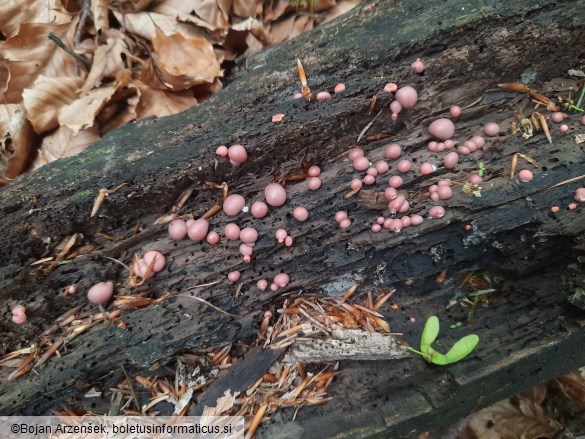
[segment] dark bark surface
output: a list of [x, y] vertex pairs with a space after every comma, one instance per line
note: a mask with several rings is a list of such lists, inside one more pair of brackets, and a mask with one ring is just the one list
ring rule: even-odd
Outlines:
[[[451, 0], [443, 2], [385, 1], [368, 3], [341, 19], [290, 42], [243, 59], [227, 87], [209, 101], [176, 117], [139, 122], [114, 132], [80, 156], [56, 162], [1, 189], [0, 215], [0, 299], [4, 317], [16, 303], [27, 303], [29, 323], [16, 329], [5, 317], [0, 325], [0, 341], [5, 352], [32, 343], [55, 318], [85, 298], [64, 299], [61, 289], [75, 282], [80, 292], [105, 279], [116, 281], [116, 293], [130, 294], [127, 271], [105, 256], [129, 263], [133, 254], [156, 248], [167, 256], [168, 267], [138, 291], [198, 296], [239, 317], [229, 319], [213, 309], [182, 297], [124, 315], [128, 330], [95, 327], [36, 372], [0, 385], [0, 413], [41, 414], [84, 387], [119, 374], [121, 364], [136, 373], [169, 360], [181, 350], [252, 340], [264, 310], [277, 308], [282, 292], [257, 292], [255, 282], [284, 270], [292, 280], [287, 290], [341, 294], [358, 279], [364, 280], [359, 292], [395, 287], [399, 311], [382, 308], [394, 331], [404, 333], [403, 340], [416, 346], [426, 317], [436, 314], [444, 325], [439, 339], [449, 346], [464, 333], [478, 333], [481, 344], [467, 360], [448, 367], [432, 367], [417, 357], [387, 362], [346, 362], [330, 390], [334, 399], [322, 407], [301, 410], [293, 423], [292, 411], [282, 410], [259, 433], [259, 437], [408, 437], [584, 365], [584, 312], [566, 302], [568, 294], [582, 283], [585, 220], [582, 206], [568, 211], [575, 188], [584, 185], [582, 180], [554, 187], [558, 183], [585, 175], [583, 144], [574, 143], [579, 121], [571, 116], [571, 132], [562, 136], [554, 125], [552, 146], [540, 132], [528, 140], [509, 135], [515, 107], [524, 96], [494, 89], [498, 83], [524, 80], [540, 87], [583, 63], [583, 1], [471, 2]], [[356, 144], [357, 135], [390, 100], [381, 90], [386, 82], [414, 85], [419, 91], [419, 104], [393, 121], [385, 110], [360, 141], [372, 162], [382, 158], [385, 143], [401, 142], [418, 170], [404, 177], [412, 212], [426, 215], [431, 204], [425, 192], [439, 177], [465, 182], [481, 157], [488, 171], [480, 199], [456, 190], [444, 217], [395, 234], [371, 234], [370, 225], [382, 211], [370, 210], [364, 197], [343, 198], [355, 173], [341, 154]], [[204, 182], [228, 183], [231, 193], [241, 193], [249, 202], [262, 198], [262, 188], [276, 177], [302, 173], [302, 160], [323, 168], [323, 189], [309, 192], [304, 182], [288, 185], [288, 203], [259, 221], [242, 214], [236, 219], [240, 226], [253, 225], [261, 232], [251, 265], [243, 263], [234, 243], [212, 247], [187, 241], [170, 242], [163, 226], [152, 225], [156, 218], [168, 213], [183, 189], [195, 188], [182, 213], [201, 215], [222, 198], [221, 190], [205, 188]], [[484, 122], [498, 120], [505, 132], [451, 172], [442, 167], [431, 177], [420, 177], [417, 166], [426, 160], [442, 165], [442, 155], [427, 151], [427, 124], [446, 113], [453, 102], [466, 108], [456, 124], [456, 139], [461, 141], [479, 132]], [[463, 298], [460, 283], [470, 270], [489, 273], [497, 285], [487, 307], [478, 307], [469, 323], [457, 331], [448, 329], [448, 323], [465, 320], [468, 310], [456, 305], [446, 309], [451, 300]], [[45, 256], [63, 237], [77, 232], [100, 248], [61, 266], [47, 277], [32, 274], [30, 263]], [[299, 86], [294, 57], [302, 59], [314, 92], [345, 82], [347, 91], [327, 103], [290, 99]], [[517, 151], [535, 158], [534, 175], [529, 185], [508, 178], [510, 160]], [[237, 169], [213, 154], [217, 145], [241, 143], [248, 149], [249, 161]], [[95, 218], [89, 216], [99, 188], [112, 188], [123, 182], [128, 184], [108, 197]], [[274, 244], [273, 233], [282, 226], [296, 238], [291, 249]], [[339, 209], [348, 210], [354, 223], [348, 231], [340, 231], [332, 218]], [[228, 271], [241, 270], [243, 285], [239, 296], [225, 278]], [[312, 215], [305, 224], [291, 220], [292, 207], [305, 205]], [[419, 55], [428, 65], [423, 76], [412, 75], [409, 65]], [[212, 228], [219, 230], [231, 220], [222, 213], [211, 219]], [[101, 231], [122, 238], [114, 244], [98, 236]], [[367, 113], [373, 95], [379, 95], [376, 113]], [[286, 114], [282, 124], [270, 123], [274, 113]], [[447, 268], [447, 280], [438, 286], [435, 277]], [[392, 136], [376, 142], [367, 138], [381, 133]], [[136, 222], [142, 224], [141, 234], [131, 237]], [[383, 191], [387, 177], [379, 179], [376, 191]], [[562, 208], [556, 215], [549, 210], [554, 203]], [[195, 287], [219, 280], [213, 287]]]

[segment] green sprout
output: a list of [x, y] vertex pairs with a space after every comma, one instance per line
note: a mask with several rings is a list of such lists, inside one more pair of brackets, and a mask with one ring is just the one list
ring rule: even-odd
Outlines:
[[467, 335], [456, 342], [450, 350], [446, 354], [442, 354], [434, 350], [431, 345], [436, 339], [439, 333], [439, 321], [436, 316], [432, 316], [427, 320], [421, 337], [420, 352], [408, 346], [409, 350], [421, 355], [426, 360], [438, 365], [447, 365], [461, 360], [471, 353], [479, 341], [479, 337], [474, 334]]
[[483, 162], [481, 160], [478, 164], [478, 173], [480, 177], [482, 177], [484, 176], [486, 172], [486, 168]]

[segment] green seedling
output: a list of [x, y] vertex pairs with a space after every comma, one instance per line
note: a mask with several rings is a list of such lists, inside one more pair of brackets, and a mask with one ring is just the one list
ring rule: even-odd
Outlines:
[[486, 168], [483, 162], [481, 160], [478, 164], [478, 173], [480, 177], [482, 177], [484, 176], [486, 172]]
[[468, 335], [456, 342], [453, 346], [446, 354], [442, 354], [436, 351], [432, 348], [432, 344], [436, 339], [439, 333], [439, 321], [436, 316], [432, 316], [427, 320], [421, 337], [420, 352], [408, 346], [409, 350], [421, 355], [425, 360], [438, 365], [447, 365], [461, 360], [471, 353], [478, 343], [480, 338], [474, 334]]

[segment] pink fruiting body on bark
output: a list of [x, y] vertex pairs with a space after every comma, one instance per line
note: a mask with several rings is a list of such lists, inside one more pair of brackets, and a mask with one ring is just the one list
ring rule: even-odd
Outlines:
[[363, 171], [367, 170], [370, 165], [368, 158], [364, 157], [359, 157], [354, 160], [353, 161], [353, 166], [355, 170], [359, 171]]
[[251, 209], [251, 213], [254, 218], [262, 218], [266, 216], [268, 212], [268, 207], [265, 202], [259, 201], [257, 201], [252, 204]]
[[440, 198], [437, 192], [431, 192], [429, 196], [431, 200], [435, 202], [439, 200], [440, 200]]
[[472, 140], [468, 140], [463, 143], [464, 148], [465, 147], [468, 148], [471, 154], [477, 150], [477, 145]]
[[340, 223], [343, 220], [348, 218], [348, 215], [346, 211], [338, 211], [337, 213], [336, 211], [335, 218], [336, 222]]
[[394, 144], [390, 144], [385, 147], [385, 157], [391, 159], [396, 159], [400, 157], [402, 153], [402, 149], [400, 145], [395, 143]]
[[27, 321], [26, 310], [25, 306], [21, 305], [16, 305], [11, 311], [12, 317], [13, 318], [11, 318], [14, 323], [19, 325], [23, 324]]
[[153, 267], [152, 265], [152, 270], [156, 272], [160, 272], [164, 267], [166, 261], [164, 255], [157, 251], [147, 251], [143, 258], [148, 267], [154, 259]]
[[459, 106], [453, 105], [455, 106], [451, 106], [450, 111], [451, 116], [457, 118], [461, 115], [461, 109]]
[[235, 162], [240, 164], [245, 162], [247, 159], [247, 153], [245, 149], [242, 145], [238, 144], [234, 145], [232, 145], [228, 150], [228, 157]]
[[420, 170], [422, 175], [428, 175], [432, 173], [436, 170], [436, 167], [433, 165], [427, 162], [426, 162], [422, 164]]
[[482, 180], [482, 177], [477, 174], [472, 174], [469, 179], [470, 183], [476, 185], [477, 185], [481, 184]]
[[498, 124], [493, 122], [491, 122], [486, 124], [483, 128], [483, 130], [486, 136], [490, 137], [494, 137], [498, 135], [500, 128]]
[[381, 216], [379, 216], [378, 218], [377, 216], [376, 222], [377, 224], [382, 225], [384, 224], [385, 218]]
[[251, 227], [246, 227], [240, 231], [240, 239], [245, 243], [253, 243], [257, 241], [259, 235], [258, 234], [257, 230]]
[[408, 216], [404, 216], [401, 218], [400, 219], [404, 228], [409, 227], [412, 223], [412, 221], [410, 217]]
[[453, 195], [453, 191], [451, 187], [442, 185], [438, 187], [437, 193], [440, 199], [445, 200], [451, 198]]
[[452, 121], [445, 118], [441, 118], [434, 121], [429, 125], [428, 130], [430, 134], [434, 137], [444, 141], [451, 139], [454, 133], [454, 125]]
[[363, 179], [364, 184], [368, 185], [372, 185], [375, 184], [376, 180], [374, 176], [370, 175], [365, 175]]
[[228, 157], [228, 148], [224, 145], [220, 145], [216, 150], [216, 154], [222, 157]]
[[484, 138], [483, 137], [478, 135], [479, 136], [473, 136], [470, 140], [474, 142], [477, 146], [479, 148], [483, 148], [486, 142]]
[[424, 218], [422, 216], [418, 215], [411, 215], [410, 217], [411, 221], [411, 225], [415, 226], [418, 225], [422, 224], [424, 222]]
[[376, 177], [378, 174], [378, 172], [376, 168], [374, 167], [369, 167], [366, 171], [367, 175], [372, 175], [370, 176]]
[[272, 117], [272, 121], [273, 123], [277, 123], [282, 121], [284, 117], [284, 114], [280, 113], [276, 114], [275, 113]]
[[240, 228], [237, 224], [233, 223], [227, 223], [224, 229], [224, 233], [225, 237], [229, 240], [237, 240], [240, 238], [240, 234], [241, 232]]
[[444, 166], [448, 169], [454, 169], [457, 165], [458, 164], [459, 156], [456, 152], [449, 152], [444, 158]]
[[364, 150], [358, 147], [354, 147], [349, 150], [348, 155], [349, 160], [353, 161], [358, 158], [360, 157], [364, 157]]
[[564, 118], [564, 117], [563, 113], [559, 112], [555, 112], [551, 114], [551, 120], [556, 123], [561, 123]]
[[387, 84], [386, 84], [383, 90], [386, 92], [391, 93], [396, 92], [398, 88], [396, 84], [394, 83], [389, 83]]
[[101, 282], [94, 285], [90, 288], [87, 294], [88, 299], [91, 303], [96, 304], [103, 304], [107, 302], [112, 298], [113, 294], [113, 282], [108, 281], [106, 282]]
[[238, 281], [240, 279], [241, 275], [242, 274], [238, 271], [231, 271], [227, 276], [228, 280], [233, 283]]
[[287, 231], [284, 229], [278, 229], [275, 234], [276, 238], [279, 243], [284, 243], [285, 240], [288, 235]]
[[389, 166], [385, 161], [381, 160], [375, 163], [375, 167], [378, 173], [380, 174], [384, 174], [389, 171]]
[[394, 187], [390, 187], [386, 189], [384, 193], [385, 197], [388, 201], [391, 201], [395, 199], [398, 195], [398, 193]]
[[245, 201], [244, 197], [238, 194], [232, 194], [225, 199], [223, 203], [223, 209], [226, 214], [230, 216], [236, 216], [241, 212], [245, 205]]
[[147, 276], [148, 268], [148, 264], [142, 258], [138, 260], [137, 260], [133, 268], [134, 275], [139, 276], [139, 277], [148, 279], [154, 276], [155, 272], [152, 268], [148, 275]]
[[396, 100], [391, 102], [390, 107], [391, 112], [396, 115], [402, 111], [402, 106], [398, 100]]
[[265, 189], [264, 191], [267, 204], [274, 207], [278, 207], [284, 205], [286, 201], [286, 191], [282, 186], [277, 183], [270, 183]]
[[525, 182], [525, 183], [530, 181], [533, 179], [533, 175], [531, 171], [530, 170], [522, 169], [518, 174], [520, 181]]
[[188, 228], [186, 222], [181, 219], [177, 219], [169, 223], [168, 229], [169, 235], [172, 239], [177, 240], [184, 239], [187, 235]]
[[321, 174], [321, 170], [319, 166], [313, 165], [308, 169], [308, 173], [310, 177], [317, 177]]
[[564, 124], [562, 124], [559, 128], [560, 132], [564, 133], [568, 131], [569, 129], [568, 125]]
[[263, 279], [259, 279], [257, 283], [257, 287], [260, 291], [264, 291], [268, 286], [268, 284], [267, 280]]
[[429, 151], [433, 152], [437, 152], [437, 147], [438, 143], [436, 141], [432, 141], [428, 143], [427, 147]]
[[293, 211], [293, 217], [297, 220], [301, 222], [303, 222], [307, 220], [309, 216], [309, 213], [307, 209], [303, 207], [296, 207]]
[[274, 277], [273, 281], [278, 287], [283, 288], [287, 286], [290, 280], [288, 275], [284, 273], [279, 273]]
[[335, 86], [334, 91], [336, 94], [345, 91], [345, 85], [343, 83], [339, 83]]
[[293, 244], [293, 239], [290, 235], [285, 238], [284, 243], [286, 247], [291, 247]]
[[401, 104], [403, 108], [409, 109], [414, 107], [417, 101], [418, 97], [416, 90], [410, 86], [406, 86], [397, 90], [395, 94], [396, 100]]
[[455, 146], [455, 142], [453, 140], [449, 139], [447, 140], [445, 140], [444, 144], [446, 149], [451, 149]]
[[446, 148], [445, 144], [444, 142], [440, 142], [437, 144], [436, 151], [439, 152], [443, 152]]
[[430, 209], [429, 213], [429, 217], [437, 219], [443, 217], [445, 213], [445, 209], [441, 206], [434, 206]]
[[412, 164], [410, 160], [404, 159], [402, 160], [400, 160], [397, 165], [397, 170], [402, 173], [406, 173], [410, 171], [412, 167]]
[[316, 96], [317, 101], [327, 101], [332, 99], [332, 97], [330, 93], [325, 91], [320, 91], [322, 92], [318, 92]]
[[188, 233], [189, 239], [195, 241], [199, 241], [203, 240], [206, 236], [208, 232], [209, 228], [209, 224], [207, 220], [203, 219], [197, 219], [188, 229]]
[[381, 231], [382, 227], [380, 224], [373, 224], [371, 227], [371, 231], [374, 233], [379, 233]]
[[457, 152], [462, 155], [469, 155], [470, 153], [470, 149], [465, 146], [462, 145], [457, 148]]
[[216, 245], [219, 243], [220, 239], [220, 237], [218, 233], [214, 231], [210, 232], [209, 232], [206, 237], [206, 241], [211, 245]]
[[318, 177], [310, 177], [307, 183], [308, 188], [311, 190], [315, 191], [319, 189], [321, 187], [322, 183], [321, 179]]
[[341, 229], [348, 229], [351, 225], [351, 221], [349, 218], [345, 218], [339, 222], [339, 225]]
[[245, 243], [244, 243], [240, 245], [239, 248], [240, 253], [244, 256], [249, 256], [253, 254], [253, 248], [247, 244]]
[[411, 67], [414, 72], [418, 74], [420, 74], [424, 72], [425, 68], [424, 64], [420, 58], [417, 58], [412, 64], [411, 62]]
[[390, 187], [396, 189], [403, 185], [403, 178], [399, 176], [393, 176], [389, 179], [388, 183]]
[[352, 191], [356, 191], [361, 189], [363, 184], [361, 180], [357, 178], [353, 178], [350, 184]]
[[581, 187], [582, 188], [577, 188], [574, 195], [574, 200], [580, 203], [585, 202], [585, 188]]

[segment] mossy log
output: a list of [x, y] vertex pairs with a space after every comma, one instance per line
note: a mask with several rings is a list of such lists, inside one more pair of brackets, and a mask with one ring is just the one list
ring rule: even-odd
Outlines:
[[[115, 280], [118, 293], [169, 292], [181, 297], [123, 315], [127, 328], [99, 327], [78, 338], [36, 372], [0, 385], [0, 414], [42, 414], [86, 388], [122, 379], [121, 364], [132, 374], [169, 362], [180, 351], [254, 339], [264, 310], [279, 307], [283, 291], [258, 293], [255, 281], [285, 271], [292, 279], [286, 290], [341, 294], [359, 278], [362, 292], [394, 287], [398, 311], [382, 308], [393, 330], [415, 347], [427, 316], [437, 315], [444, 324], [440, 339], [448, 346], [465, 333], [478, 333], [481, 344], [465, 361], [446, 367], [431, 366], [418, 357], [387, 361], [346, 361], [330, 389], [333, 400], [320, 407], [302, 409], [293, 422], [290, 410], [279, 411], [257, 435], [270, 438], [363, 437], [406, 437], [453, 421], [491, 403], [585, 365], [585, 312], [567, 302], [567, 296], [583, 285], [584, 230], [583, 205], [568, 210], [575, 188], [583, 185], [585, 154], [573, 135], [583, 129], [572, 115], [570, 133], [561, 135], [554, 125], [552, 146], [540, 131], [528, 140], [510, 133], [514, 115], [525, 96], [496, 89], [497, 83], [523, 81], [543, 90], [550, 81], [583, 64], [585, 1], [522, 0], [517, 2], [384, 0], [365, 3], [347, 15], [294, 40], [244, 58], [235, 67], [224, 90], [205, 103], [177, 116], [131, 124], [110, 134], [80, 156], [57, 161], [0, 189], [0, 268], [2, 313], [6, 317], [17, 302], [28, 305], [29, 323], [17, 328], [4, 318], [0, 324], [2, 351], [30, 345], [57, 316], [85, 300], [82, 296], [66, 299], [61, 290], [74, 282], [81, 294], [97, 281]], [[342, 154], [357, 143], [358, 134], [382, 111], [359, 142], [373, 162], [383, 157], [383, 145], [398, 141], [417, 165], [427, 161], [442, 165], [442, 155], [427, 150], [429, 122], [447, 114], [451, 103], [465, 108], [456, 123], [459, 141], [478, 133], [485, 121], [500, 121], [503, 133], [451, 172], [442, 167], [426, 178], [413, 171], [404, 180], [413, 213], [428, 214], [428, 187], [442, 177], [463, 183], [482, 160], [488, 172], [479, 198], [457, 189], [454, 198], [444, 202], [446, 216], [395, 233], [372, 234], [369, 228], [378, 214], [366, 197], [343, 198], [355, 173]], [[323, 188], [308, 192], [305, 181], [288, 184], [288, 203], [260, 221], [243, 214], [236, 219], [241, 226], [253, 224], [261, 234], [251, 264], [243, 263], [235, 245], [210, 246], [186, 241], [171, 242], [156, 218], [168, 213], [185, 189], [194, 191], [181, 212], [200, 216], [222, 199], [222, 190], [209, 188], [204, 182], [227, 183], [231, 193], [240, 193], [249, 201], [261, 199], [263, 186], [275, 179], [303, 173], [302, 162], [322, 166]], [[58, 267], [48, 276], [35, 275], [30, 263], [55, 253], [54, 244], [76, 232], [99, 248]], [[170, 264], [137, 292], [128, 288], [128, 271], [108, 257], [128, 263], [133, 255], [153, 248], [162, 251]], [[448, 330], [448, 323], [467, 320], [470, 309], [448, 304], [463, 299], [461, 282], [471, 270], [489, 276], [495, 286], [486, 307], [477, 307], [468, 322], [459, 330]], [[412, 85], [419, 90], [419, 102], [393, 122], [387, 109], [391, 97], [381, 91], [386, 82]], [[299, 87], [295, 58], [302, 59], [312, 91], [330, 90], [343, 80], [347, 90], [326, 103], [291, 99]], [[535, 159], [534, 179], [527, 185], [508, 177], [512, 156], [519, 151]], [[218, 145], [237, 143], [246, 146], [250, 159], [237, 169], [213, 153]], [[98, 190], [127, 183], [107, 198], [95, 217], [89, 217]], [[277, 245], [273, 239], [275, 228], [286, 227], [296, 240], [292, 248]], [[332, 218], [337, 210], [348, 210], [354, 224], [342, 232]], [[305, 224], [291, 220], [292, 207], [305, 205], [312, 215]], [[239, 317], [231, 318], [185, 296], [194, 294]], [[241, 269], [243, 286], [236, 297], [236, 286], [227, 282], [226, 273]], [[423, 76], [411, 73], [409, 64], [417, 57], [424, 58], [427, 68]], [[221, 213], [210, 220], [217, 231], [231, 220]], [[272, 114], [285, 113], [283, 123], [271, 123]], [[368, 111], [373, 95], [379, 98], [373, 114]], [[116, 243], [103, 239], [103, 232], [120, 238]], [[436, 277], [447, 269], [445, 282], [437, 283]], [[132, 236], [136, 223], [141, 224], [139, 235]], [[373, 190], [383, 192], [381, 181]], [[552, 204], [562, 208], [551, 214]]]

